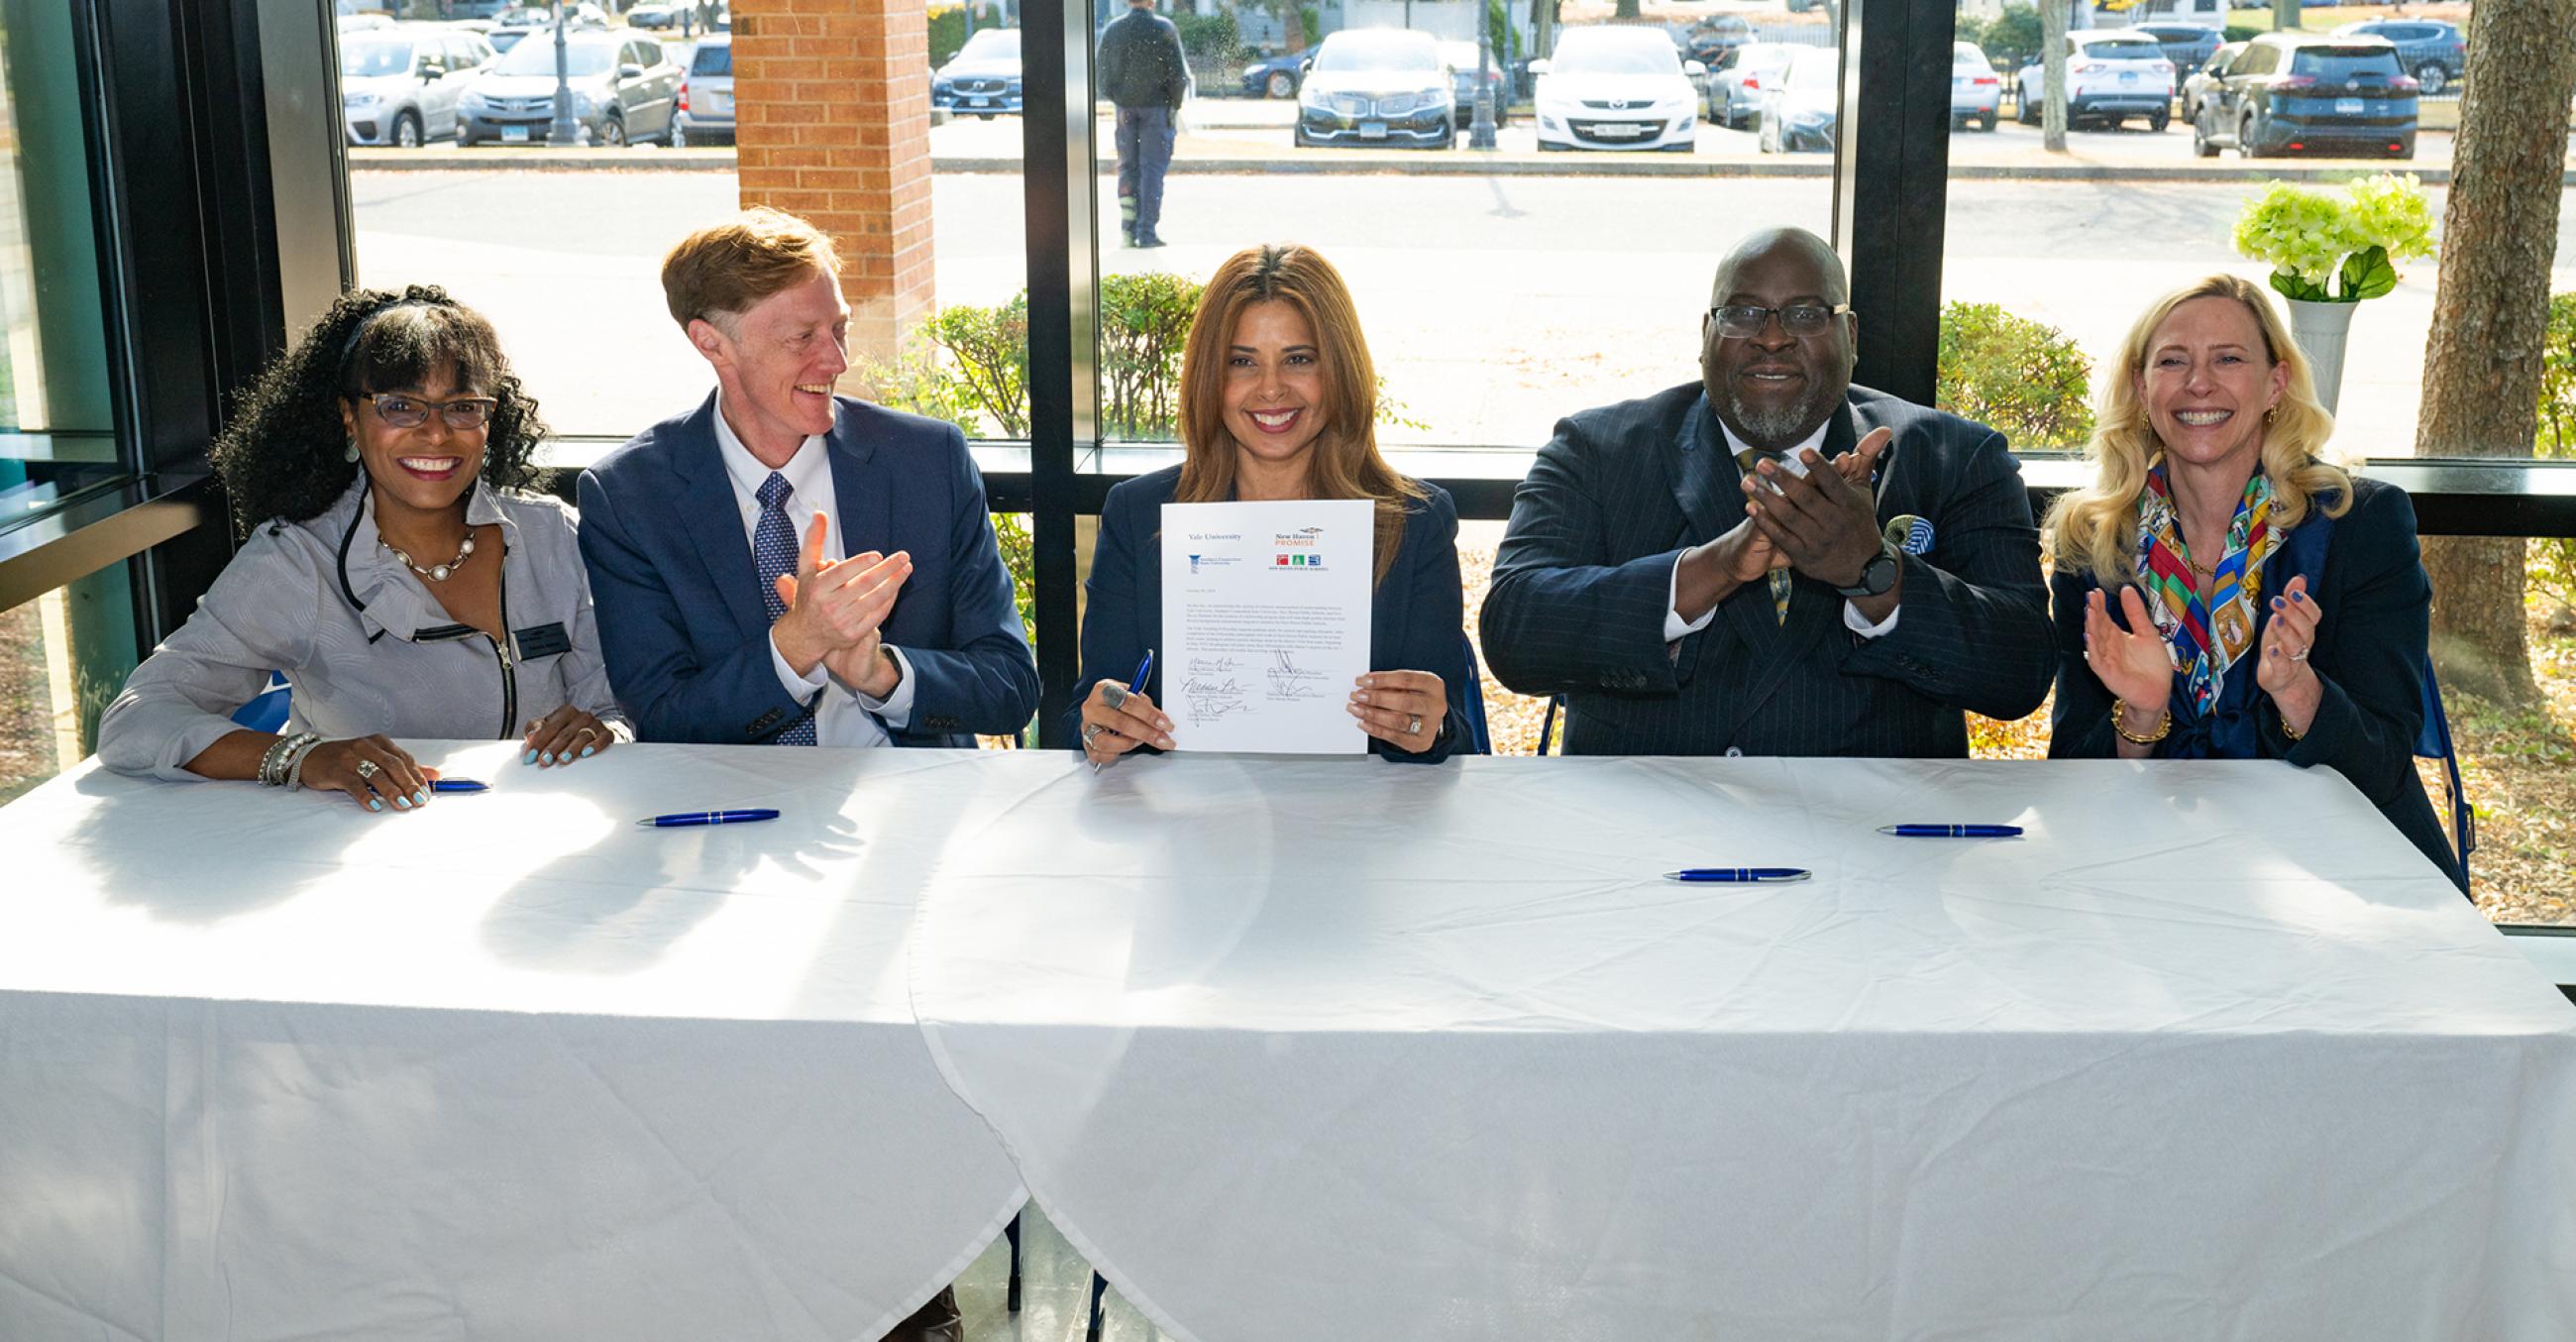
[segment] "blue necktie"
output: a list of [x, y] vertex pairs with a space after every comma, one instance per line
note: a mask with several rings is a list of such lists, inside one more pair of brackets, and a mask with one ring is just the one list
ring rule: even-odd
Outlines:
[[[776, 590], [778, 577], [795, 573], [799, 557], [798, 537], [783, 508], [793, 489], [780, 473], [772, 472], [759, 488], [756, 497], [763, 508], [754, 531], [753, 548], [764, 610], [773, 625], [787, 609]], [[775, 744], [816, 745], [817, 737], [813, 713], [810, 709], [774, 738]]]

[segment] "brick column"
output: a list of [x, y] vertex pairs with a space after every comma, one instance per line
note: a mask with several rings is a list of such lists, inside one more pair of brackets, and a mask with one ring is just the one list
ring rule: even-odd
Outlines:
[[743, 206], [766, 205], [805, 217], [832, 237], [844, 263], [841, 285], [851, 310], [852, 359], [891, 362], [913, 327], [935, 311], [925, 0], [734, 0], [733, 38], [739, 195]]

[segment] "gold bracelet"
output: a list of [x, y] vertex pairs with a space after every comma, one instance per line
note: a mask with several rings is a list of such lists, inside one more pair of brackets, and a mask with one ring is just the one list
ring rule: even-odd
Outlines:
[[2124, 701], [2115, 698], [2115, 704], [2110, 723], [2122, 739], [2136, 745], [2150, 745], [2161, 741], [2169, 734], [2172, 724], [2172, 720], [2169, 707], [2162, 711], [2158, 725], [2152, 734], [2140, 735], [2129, 732], [2122, 721], [2126, 706]]
[[2283, 734], [2290, 742], [2296, 742], [2300, 740], [2303, 734], [2292, 727], [2285, 716], [2280, 718], [2280, 726]]

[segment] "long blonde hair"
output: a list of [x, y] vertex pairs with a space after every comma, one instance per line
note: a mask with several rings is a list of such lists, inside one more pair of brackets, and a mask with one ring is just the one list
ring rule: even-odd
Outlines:
[[2333, 428], [2333, 417], [2317, 399], [2311, 367], [2265, 293], [2255, 285], [2234, 275], [2216, 274], [2159, 298], [2129, 329], [2103, 390], [2096, 425], [2085, 454], [2097, 467], [2093, 484], [2058, 497], [2044, 522], [2053, 531], [2055, 564], [2074, 572], [2090, 572], [2107, 583], [2135, 579], [2136, 507], [2151, 470], [2165, 455], [2138, 390], [2154, 334], [2181, 304], [2209, 296], [2235, 299], [2252, 313], [2262, 333], [2267, 363], [2287, 366], [2286, 387], [2263, 431], [2260, 468], [2272, 483], [2272, 524], [2282, 530], [2297, 525], [2321, 493], [2334, 496], [2322, 506], [2327, 517], [2340, 517], [2351, 504], [2352, 481], [2348, 472], [2321, 455]]
[[1281, 301], [1298, 311], [1315, 335], [1323, 389], [1319, 435], [1310, 454], [1307, 485], [1312, 498], [1375, 500], [1374, 582], [1383, 582], [1396, 560], [1409, 502], [1429, 497], [1425, 486], [1395, 470], [1381, 455], [1374, 434], [1377, 379], [1350, 293], [1335, 268], [1312, 249], [1296, 244], [1268, 244], [1241, 250], [1221, 264], [1206, 285], [1185, 346], [1178, 415], [1186, 454], [1173, 501], [1187, 503], [1227, 500], [1236, 490], [1237, 446], [1223, 419], [1223, 383], [1231, 340], [1244, 309], [1258, 302]]

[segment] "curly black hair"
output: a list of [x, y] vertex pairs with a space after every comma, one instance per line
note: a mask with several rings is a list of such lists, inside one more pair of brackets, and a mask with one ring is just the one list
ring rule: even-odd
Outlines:
[[231, 421], [211, 445], [210, 460], [227, 491], [235, 524], [241, 533], [273, 517], [298, 522], [322, 513], [345, 492], [361, 468], [346, 458], [347, 434], [341, 414], [343, 399], [419, 387], [438, 370], [452, 370], [455, 386], [479, 388], [499, 401], [489, 423], [481, 477], [495, 488], [540, 489], [547, 473], [533, 466], [534, 452], [549, 431], [538, 415], [538, 405], [509, 370], [491, 323], [435, 286], [414, 285], [400, 292], [358, 289], [344, 295], [241, 395]]

